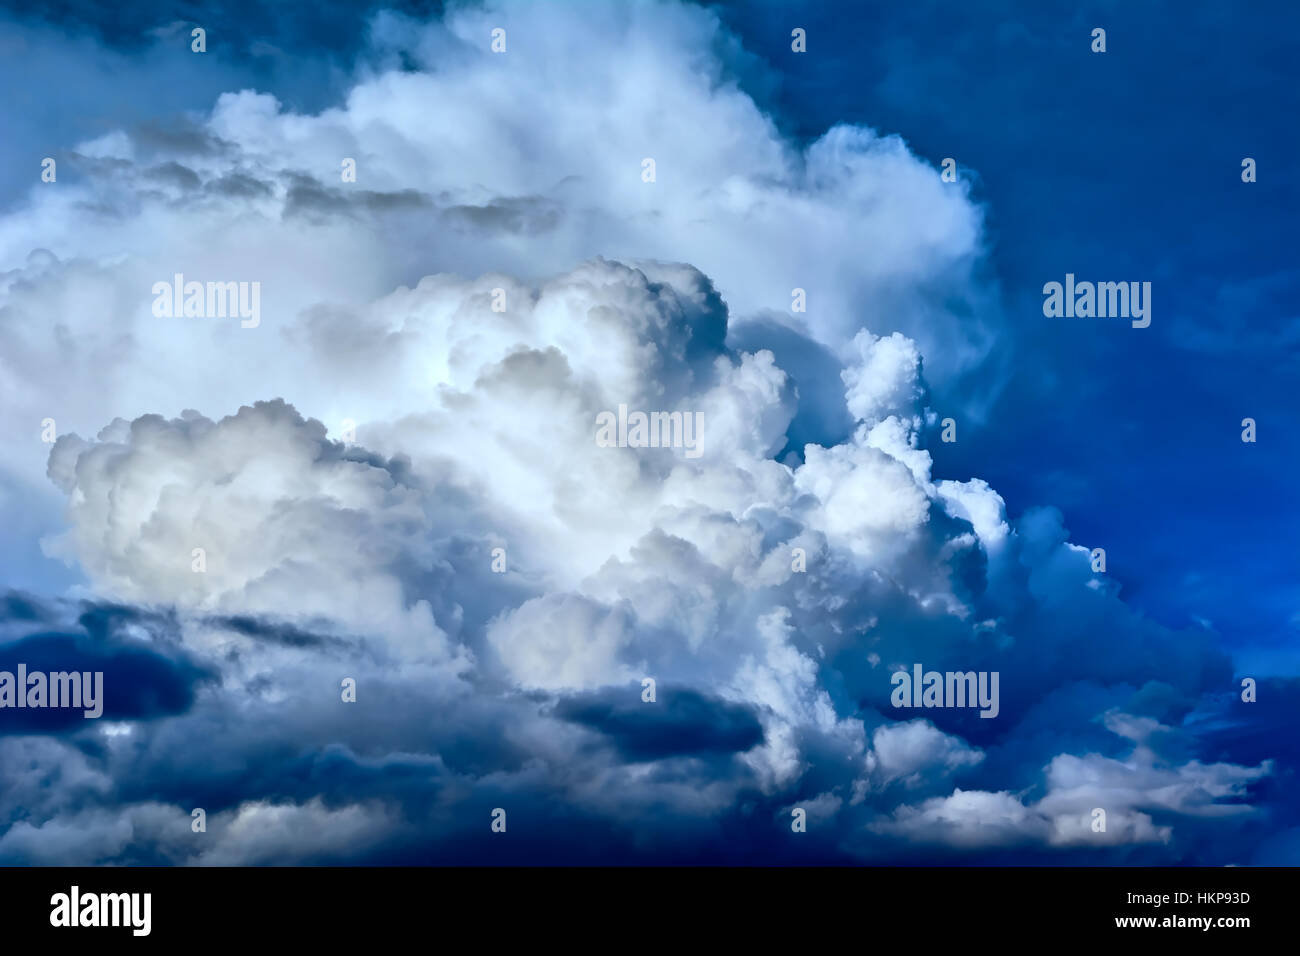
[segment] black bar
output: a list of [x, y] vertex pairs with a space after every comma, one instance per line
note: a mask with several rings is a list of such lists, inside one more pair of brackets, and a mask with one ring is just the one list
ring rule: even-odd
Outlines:
[[[699, 868], [82, 868], [0, 869], [0, 910], [7, 942], [38, 938], [50, 944], [117, 940], [132, 944], [325, 944], [409, 937], [440, 948], [516, 943], [538, 947], [580, 942], [615, 949], [638, 941], [667, 950], [709, 942], [770, 947], [780, 938], [809, 946], [842, 935], [868, 949], [887, 939], [911, 940], [923, 948], [936, 941], [1033, 943], [1100, 938], [1183, 945], [1192, 937], [1227, 945], [1293, 931], [1296, 870], [1280, 868]], [[131, 926], [51, 926], [52, 898], [75, 887], [84, 906], [87, 894], [150, 893], [148, 935], [135, 936]], [[1249, 925], [1192, 927], [1177, 920], [1249, 920]], [[1154, 917], [1155, 926], [1117, 926], [1117, 919]]]

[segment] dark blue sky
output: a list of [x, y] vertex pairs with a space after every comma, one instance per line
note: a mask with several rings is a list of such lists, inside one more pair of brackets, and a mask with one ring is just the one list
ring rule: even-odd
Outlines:
[[[1034, 503], [1060, 506], [1074, 540], [1103, 548], [1128, 601], [1175, 627], [1207, 618], [1235, 649], [1243, 672], [1294, 673], [1300, 660], [1297, 558], [1300, 518], [1293, 502], [1300, 438], [1295, 427], [1300, 356], [1300, 271], [1296, 269], [1297, 157], [1300, 153], [1300, 90], [1294, 80], [1295, 5], [1154, 3], [1044, 4], [979, 3], [801, 4], [721, 4], [723, 18], [778, 72], [767, 96], [783, 128], [811, 139], [836, 122], [864, 123], [899, 135], [935, 165], [951, 155], [987, 206], [991, 265], [1004, 291], [1006, 387], [988, 419], [954, 444], [931, 443], [938, 476], [987, 478], [1016, 514]], [[1152, 281], [1154, 318], [1147, 330], [1101, 320], [1046, 319], [1041, 286], [1069, 272], [1079, 279]], [[794, 24], [808, 30], [808, 55], [791, 54], [787, 35]], [[1242, 443], [1240, 421], [1249, 416], [1259, 423], [1258, 443]], [[1092, 28], [1107, 29], [1107, 53], [1090, 51]], [[1258, 182], [1241, 182], [1242, 158], [1257, 160]]]

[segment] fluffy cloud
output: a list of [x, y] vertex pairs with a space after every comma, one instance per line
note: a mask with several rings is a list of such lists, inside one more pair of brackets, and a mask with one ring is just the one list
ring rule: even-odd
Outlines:
[[[61, 436], [53, 448], [16, 439], [6, 488], [28, 489], [44, 469], [62, 509], [44, 533], [44, 551], [84, 573], [83, 606], [10, 598], [5, 638], [22, 641], [40, 618], [123, 640], [167, 634], [170, 650], [219, 676], [160, 719], [77, 729], [78, 743], [26, 743], [69, 772], [47, 792], [19, 768], [2, 772], [32, 805], [5, 807], [3, 859], [74, 862], [600, 861], [595, 846], [640, 859], [879, 859], [908, 843], [957, 848], [1024, 846], [1059, 855], [1168, 844], [1209, 816], [1232, 825], [1270, 764], [1198, 761], [1186, 702], [1225, 685], [1230, 665], [1203, 634], [1176, 634], [1133, 611], [1097, 577], [1050, 508], [1014, 520], [986, 482], [932, 479], [930, 377], [950, 388], [981, 368], [989, 294], [970, 277], [982, 247], [980, 210], [891, 136], [839, 126], [803, 149], [787, 141], [729, 77], [716, 20], [698, 8], [642, 4], [577, 11], [510, 4], [496, 11], [459, 10], [433, 26], [380, 17], [372, 57], [339, 107], [303, 116], [252, 90], [224, 95], [200, 124], [199, 150], [116, 132], [76, 149], [81, 182], [43, 192], [0, 224], [0, 335], [10, 407], [31, 423], [54, 416]], [[900, 715], [889, 705], [890, 672], [919, 661], [929, 669], [1001, 671], [1003, 700], [998, 720], [950, 710]], [[180, 271], [188, 278], [261, 281], [263, 322], [153, 317], [148, 289]], [[595, 418], [620, 408], [701, 414], [700, 449], [601, 447]], [[487, 846], [485, 808], [507, 807], [517, 842]], [[1104, 840], [1076, 828], [1093, 805], [1111, 808]], [[788, 843], [790, 808], [808, 811], [808, 841]], [[843, 426], [843, 441], [791, 442], [796, 432]], [[193, 806], [212, 814], [204, 841], [187, 830]], [[509, 54], [488, 53], [488, 30], [506, 26]], [[785, 314], [796, 286], [810, 295], [807, 315]], [[358, 160], [358, 183], [338, 180], [342, 158]], [[342, 678], [358, 680], [357, 703], [340, 701]], [[657, 701], [641, 700], [643, 677], [656, 679]], [[640, 178], [644, 157], [656, 159], [656, 182]], [[136, 610], [105, 619], [105, 600]]]
[[[68, 496], [69, 530], [47, 546], [88, 571], [98, 591], [117, 600], [173, 608], [185, 645], [224, 663], [225, 690], [186, 719], [236, 721], [238, 746], [270, 755], [286, 745], [316, 766], [312, 746], [334, 753], [331, 813], [378, 852], [403, 828], [387, 815], [389, 773], [457, 806], [497, 787], [635, 829], [630, 807], [672, 806], [675, 832], [731, 811], [746, 791], [777, 808], [802, 794], [824, 834], [849, 831], [834, 853], [854, 853], [855, 832], [968, 848], [1024, 844], [1092, 849], [1171, 838], [1146, 811], [1202, 818], [1238, 798], [1269, 766], [1133, 763], [1097, 756], [1055, 755], [1042, 776], [1048, 795], [1028, 806], [1007, 793], [953, 788], [952, 781], [982, 771], [986, 753], [958, 733], [965, 715], [893, 721], [888, 673], [913, 658], [935, 667], [1002, 669], [1007, 718], [1027, 724], [1025, 697], [1048, 701], [1064, 681], [1114, 669], [1107, 659], [1067, 667], [1012, 650], [1060, 639], [1038, 621], [1067, 607], [1074, 618], [1173, 642], [1127, 610], [1050, 520], [1035, 518], [1013, 531], [998, 497], [982, 483], [934, 485], [922, 439], [926, 410], [913, 348], [867, 349], [844, 376], [847, 407], [870, 378], [891, 383], [890, 434], [868, 420], [843, 445], [806, 447], [801, 465], [776, 463], [772, 422], [789, 424], [795, 396], [771, 354], [732, 351], [714, 331], [727, 317], [705, 277], [689, 268], [593, 261], [533, 288], [514, 282], [518, 311], [494, 312], [478, 281], [438, 279], [401, 298], [399, 334], [386, 341], [423, 343], [422, 361], [447, 371], [418, 407], [361, 429], [369, 446], [330, 440], [324, 427], [280, 400], [257, 403], [215, 422], [196, 414], [113, 423], [93, 441], [65, 435], [50, 453], [49, 474]], [[388, 706], [450, 715], [474, 699], [485, 723], [450, 733], [507, 735], [507, 749], [468, 770], [446, 766], [444, 747], [415, 746], [413, 765], [372, 727], [358, 740], [336, 695], [344, 673]], [[596, 415], [624, 401], [704, 412], [702, 450], [603, 447], [595, 441]], [[214, 840], [235, 842], [192, 861], [264, 858], [232, 849], [239, 833], [319, 811], [281, 806], [283, 785], [248, 779]], [[315, 725], [305, 740], [253, 734], [230, 700], [250, 693], [269, 709], [307, 695]], [[681, 723], [640, 725], [645, 707], [706, 725], [716, 744], [668, 745]], [[1110, 716], [1106, 726], [1120, 738], [1150, 738], [1159, 722]], [[1076, 825], [1095, 804], [1109, 806], [1113, 824], [1099, 841]], [[326, 783], [314, 769], [292, 795], [310, 805]], [[205, 541], [208, 569], [194, 573], [189, 545]], [[641, 701], [641, 677], [657, 680], [663, 700]], [[681, 355], [676, 375], [663, 375], [655, 355]], [[504, 573], [492, 572], [492, 548], [504, 548]], [[415, 674], [426, 703], [412, 706]], [[609, 341], [603, 362], [589, 342]], [[574, 753], [588, 768], [573, 776]]]

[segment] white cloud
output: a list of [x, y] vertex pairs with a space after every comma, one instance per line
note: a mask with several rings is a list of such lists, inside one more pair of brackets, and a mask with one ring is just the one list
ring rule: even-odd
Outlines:
[[[921, 365], [939, 378], [971, 369], [988, 349], [984, 290], [969, 277], [982, 246], [979, 209], [895, 138], [838, 126], [802, 150], [784, 139], [716, 59], [714, 15], [678, 5], [506, 6], [499, 11], [456, 10], [445, 24], [417, 28], [389, 15], [378, 20], [379, 60], [403, 43], [426, 69], [362, 72], [341, 107], [308, 117], [250, 90], [221, 96], [205, 126], [226, 145], [185, 160], [200, 186], [118, 133], [85, 146], [88, 182], [35, 193], [29, 208], [0, 220], [0, 382], [18, 427], [7, 449], [8, 485], [33, 487], [43, 467], [66, 500], [65, 525], [46, 528], [48, 553], [80, 567], [95, 595], [177, 608], [186, 646], [222, 664], [227, 690], [281, 703], [297, 692], [337, 701], [335, 665], [302, 665], [302, 652], [234, 636], [213, 617], [252, 614], [359, 639], [437, 706], [486, 707], [482, 725], [529, 742], [536, 755], [483, 778], [553, 788], [612, 813], [619, 786], [688, 813], [715, 814], [743, 785], [780, 796], [818, 776], [809, 798], [828, 821], [894, 782], [914, 791], [982, 766], [982, 751], [922, 720], [878, 727], [869, 739], [860, 714], [888, 698], [888, 662], [922, 647], [927, 665], [991, 653], [994, 630], [971, 611], [1013, 614], [1023, 604], [1132, 623], [1114, 594], [1094, 592], [1077, 548], [1046, 518], [1014, 531], [1001, 498], [982, 481], [932, 483]], [[515, 692], [555, 694], [631, 685], [642, 676], [702, 689], [755, 712], [765, 740], [727, 765], [725, 783], [627, 766], [588, 766], [577, 781]], [[1062, 755], [1048, 766], [1049, 795], [1031, 808], [1010, 793], [963, 789], [875, 819], [880, 832], [965, 846], [1071, 843], [1070, 821], [1094, 795], [1089, 772], [1115, 782], [1117, 833], [1130, 842], [1165, 838], [1140, 811], [1154, 787], [1170, 812], [1199, 814], [1261, 772], [1227, 765], [1131, 766]], [[788, 309], [792, 287], [808, 290], [807, 333], [844, 357], [844, 408], [860, 427], [844, 444], [806, 447], [798, 468], [775, 462], [798, 404], [798, 384], [770, 351], [727, 348], [727, 323]], [[395, 825], [385, 808], [265, 800], [247, 801], [214, 828], [225, 835], [205, 863], [279, 859], [327, 824], [334, 845], [380, 841]], [[246, 331], [235, 320], [154, 318], [150, 287], [180, 271], [192, 279], [261, 281], [263, 324]], [[702, 454], [596, 445], [595, 415], [618, 407], [703, 413]], [[91, 848], [96, 859], [124, 852], [132, 833], [115, 821]], [[0, 850], [36, 855], [32, 824], [10, 830]], [[511, 37], [507, 56], [487, 53], [488, 28], [502, 23]], [[48, 414], [63, 436], [46, 459], [37, 423]], [[355, 186], [337, 179], [343, 156], [359, 160]], [[506, 547], [508, 572], [489, 571], [491, 547]], [[48, 832], [74, 834], [80, 819], [55, 817]], [[658, 182], [640, 181], [642, 157], [656, 158]], [[355, 446], [339, 444], [345, 418], [358, 424]], [[31, 493], [4, 498], [9, 513], [25, 508]], [[206, 572], [193, 572], [193, 548], [205, 549]]]
[[885, 784], [898, 780], [909, 787], [933, 780], [962, 769], [978, 765], [984, 758], [983, 752], [971, 749], [963, 740], [941, 732], [927, 721], [920, 719], [878, 726], [872, 735], [875, 768], [879, 780]]
[[[1012, 794], [956, 790], [949, 796], [931, 798], [917, 805], [904, 805], [871, 824], [871, 830], [919, 842], [974, 847], [995, 847], [1041, 843], [1056, 847], [1100, 848], [1129, 844], [1170, 843], [1175, 827], [1155, 824], [1152, 813], [1183, 818], [1249, 816], [1256, 811], [1247, 803], [1234, 802], [1245, 796], [1247, 785], [1272, 772], [1269, 760], [1254, 768], [1222, 763], [1207, 765], [1194, 760], [1179, 765], [1162, 761], [1140, 743], [1125, 760], [1096, 755], [1059, 754], [1051, 760], [1045, 772], [1046, 794], [1031, 804]], [[1159, 723], [1114, 712], [1107, 719], [1108, 727], [1125, 737], [1134, 725], [1156, 730]]]

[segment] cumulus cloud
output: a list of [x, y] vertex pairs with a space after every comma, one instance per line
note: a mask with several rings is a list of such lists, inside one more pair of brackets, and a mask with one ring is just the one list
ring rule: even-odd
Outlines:
[[881, 780], [886, 783], [898, 780], [909, 787], [962, 768], [977, 765], [983, 758], [983, 753], [971, 748], [959, 739], [943, 733], [924, 720], [879, 725], [873, 735], [874, 764]]
[[[165, 619], [173, 655], [218, 676], [153, 719], [81, 728], [66, 746], [51, 733], [27, 745], [70, 770], [48, 793], [18, 769], [3, 773], [32, 806], [6, 804], [5, 860], [101, 862], [546, 861], [879, 859], [907, 844], [1088, 854], [1176, 842], [1183, 827], [1249, 816], [1250, 789], [1272, 772], [1268, 762], [1199, 761], [1185, 701], [1225, 683], [1231, 666], [1203, 634], [1176, 634], [1132, 610], [1098, 577], [1051, 508], [1014, 518], [988, 483], [932, 476], [930, 395], [981, 371], [991, 297], [972, 277], [982, 246], [980, 209], [892, 136], [840, 126], [803, 148], [787, 141], [731, 78], [711, 13], [669, 4], [454, 11], [430, 26], [381, 15], [369, 59], [340, 106], [304, 116], [253, 90], [224, 94], [196, 130], [202, 151], [125, 130], [79, 147], [86, 178], [0, 221], [0, 340], [11, 407], [31, 421], [58, 420], [57, 444], [17, 443], [7, 487], [45, 481], [60, 500], [42, 547], [85, 576], [80, 608], [10, 595], [5, 632], [20, 640], [54, 620], [93, 636], [104, 601], [123, 609], [107, 628]], [[920, 661], [929, 669], [1001, 671], [1004, 700], [997, 721], [954, 710], [899, 715], [889, 703], [891, 671]], [[263, 323], [153, 317], [148, 290], [179, 272], [188, 278], [262, 281]], [[701, 415], [700, 449], [601, 446], [596, 416], [620, 408]], [[507, 807], [515, 842], [486, 844], [486, 809]], [[1111, 808], [1104, 840], [1076, 828], [1092, 804]], [[808, 841], [788, 842], [793, 807], [808, 812]], [[507, 57], [485, 48], [498, 19], [511, 36]], [[194, 806], [212, 814], [204, 841], [187, 830]], [[787, 313], [794, 287], [809, 292], [808, 314]], [[358, 159], [358, 183], [338, 179], [343, 157]], [[358, 681], [355, 704], [339, 697], [346, 677]], [[656, 182], [639, 178], [644, 157], [656, 159]]]
[[[932, 666], [1004, 668], [1011, 720], [1024, 719], [1025, 697], [1050, 698], [1060, 681], [1112, 670], [1107, 660], [1064, 667], [1007, 649], [1060, 639], [1037, 622], [1067, 606], [1076, 619], [1132, 629], [1150, 642], [1175, 640], [1125, 609], [1051, 520], [1036, 518], [1014, 532], [998, 497], [982, 483], [935, 485], [922, 439], [925, 392], [913, 349], [868, 350], [844, 378], [846, 408], [869, 376], [891, 384], [890, 433], [881, 441], [880, 420], [865, 420], [843, 445], [807, 447], [795, 467], [772, 459], [797, 398], [771, 354], [733, 351], [716, 331], [727, 315], [704, 276], [688, 267], [594, 261], [533, 288], [514, 283], [518, 311], [493, 312], [480, 281], [439, 279], [402, 298], [399, 340], [425, 342], [424, 361], [444, 369], [442, 385], [400, 415], [364, 428], [368, 444], [339, 442], [282, 400], [259, 402], [215, 422], [196, 413], [112, 423], [93, 440], [63, 436], [50, 454], [49, 475], [67, 494], [69, 530], [47, 546], [86, 570], [106, 597], [173, 610], [187, 647], [225, 660], [226, 689], [276, 707], [304, 694], [335, 713], [307, 737], [329, 753], [339, 781], [326, 788], [344, 829], [358, 828], [373, 849], [392, 845], [398, 828], [384, 810], [388, 775], [453, 803], [494, 787], [630, 827], [628, 791], [697, 824], [731, 811], [746, 792], [777, 809], [801, 793], [817, 826], [962, 847], [1026, 844], [1098, 847], [1169, 839], [1170, 825], [1154, 826], [1145, 808], [1197, 818], [1268, 772], [1268, 767], [1173, 765], [1142, 770], [1106, 757], [1094, 765], [1124, 785], [1082, 787], [1095, 758], [1057, 754], [1042, 775], [1049, 794], [1033, 804], [952, 784], [981, 770], [986, 752], [961, 737], [961, 715], [899, 721], [886, 703], [892, 665], [918, 656]], [[338, 700], [338, 678], [356, 676], [362, 698], [381, 690], [385, 704], [447, 715], [474, 699], [484, 709], [473, 733], [508, 734], [507, 749], [466, 769], [446, 766], [444, 748], [384, 749], [372, 727], [361, 744]], [[595, 442], [596, 415], [622, 402], [705, 411], [701, 456], [678, 448], [606, 448]], [[224, 837], [298, 818], [273, 779], [245, 780]], [[261, 743], [219, 697], [187, 719], [236, 721], [240, 746], [273, 754], [292, 738]], [[1074, 823], [1092, 801], [1108, 805], [1114, 821], [1105, 839], [1088, 843]], [[1107, 727], [1120, 737], [1148, 739], [1157, 723], [1109, 715]], [[322, 769], [311, 769], [297, 799], [321, 800]], [[195, 573], [189, 545], [205, 541], [208, 569]], [[640, 678], [659, 681], [662, 700], [642, 700]], [[680, 356], [675, 374], [663, 374], [657, 355]], [[1187, 795], [1151, 799], [1181, 781]]]

